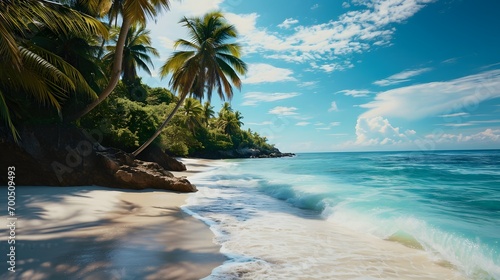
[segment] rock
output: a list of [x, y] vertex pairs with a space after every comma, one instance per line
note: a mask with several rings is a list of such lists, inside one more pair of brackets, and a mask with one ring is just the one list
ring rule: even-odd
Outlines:
[[156, 189], [166, 189], [181, 192], [196, 192], [197, 190], [195, 186], [190, 183], [186, 178], [175, 178], [172, 174], [156, 163], [136, 160], [131, 166], [127, 165], [121, 165], [118, 171], [113, 176], [124, 186], [128, 188], [139, 189], [151, 188]]
[[4, 141], [0, 138], [0, 152], [1, 150], [0, 163], [0, 186], [7, 186], [7, 167], [15, 167], [15, 181], [16, 185], [29, 185], [33, 186], [46, 185], [56, 185], [59, 183], [53, 171], [46, 165], [40, 165], [38, 161], [29, 154], [25, 152], [18, 146], [12, 143]]
[[[154, 162], [135, 160], [132, 155], [118, 149], [104, 147], [89, 138], [76, 127], [62, 126], [40, 126], [24, 128], [21, 134], [23, 141], [20, 146], [9, 141], [0, 127], [0, 149], [2, 153], [0, 164], [1, 170], [7, 170], [7, 166], [16, 166], [16, 185], [72, 186], [95, 185], [117, 188], [136, 189], [151, 188], [182, 192], [193, 192], [198, 190], [185, 178], [176, 178], [159, 164]], [[0, 177], [0, 185], [4, 185], [8, 182], [4, 172]]]
[[221, 159], [244, 158], [268, 158], [291, 157], [296, 155], [292, 153], [284, 153], [280, 152], [276, 147], [270, 150], [265, 149], [247, 148], [242, 148], [240, 149], [234, 149], [214, 151], [199, 151], [194, 155], [195, 157], [213, 159]]
[[150, 145], [136, 157], [136, 158], [146, 161], [156, 162], [166, 170], [175, 171], [186, 171], [187, 169], [185, 165], [181, 162], [169, 156], [163, 151], [158, 147], [154, 145]]

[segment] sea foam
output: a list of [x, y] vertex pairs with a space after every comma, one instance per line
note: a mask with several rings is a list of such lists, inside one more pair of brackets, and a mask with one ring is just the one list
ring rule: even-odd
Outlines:
[[[301, 155], [291, 159], [245, 160], [218, 162], [217, 168], [190, 178], [199, 188], [199, 192], [191, 196], [184, 210], [207, 223], [216, 235], [215, 241], [222, 246], [221, 251], [230, 258], [224, 265], [214, 270], [211, 279], [288, 279], [292, 278], [327, 279], [359, 278], [366, 279], [461, 279], [465, 277], [473, 279], [500, 279], [499, 225], [495, 208], [499, 201], [499, 193], [491, 184], [499, 183], [497, 178], [485, 176], [483, 181], [474, 181], [474, 187], [468, 182], [449, 178], [457, 175], [451, 169], [460, 164], [470, 165], [467, 155], [458, 157], [458, 162], [443, 156], [421, 155], [417, 157], [401, 154], [368, 154], [338, 156], [333, 154]], [[499, 171], [492, 161], [476, 157], [476, 161], [488, 162], [486, 173]], [[417, 162], [404, 161], [405, 157], [411, 158]], [[419, 168], [412, 171], [412, 165]], [[478, 180], [474, 174], [471, 180]]]

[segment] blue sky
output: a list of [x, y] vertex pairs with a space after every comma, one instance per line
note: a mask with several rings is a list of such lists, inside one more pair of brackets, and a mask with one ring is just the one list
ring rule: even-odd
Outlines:
[[[283, 151], [295, 152], [338, 151], [418, 150], [500, 148], [500, 16], [500, 2], [491, 0], [371, 0], [322, 1], [283, 0], [185, 0], [172, 2], [172, 10], [147, 27], [152, 31], [154, 46], [161, 52], [161, 58], [153, 60], [157, 70], [172, 53], [173, 40], [186, 37], [185, 32], [177, 23], [182, 16], [200, 16], [208, 11], [219, 9], [224, 12], [228, 21], [236, 26], [240, 33], [238, 41], [243, 47], [244, 53], [242, 59], [249, 64], [249, 72], [243, 79], [242, 91], [236, 93], [231, 103], [233, 108], [243, 113], [245, 126], [267, 137]], [[168, 78], [162, 81], [154, 74], [152, 78], [144, 76], [143, 81], [153, 86], [167, 86]], [[212, 101], [217, 110], [222, 102], [215, 96]]]

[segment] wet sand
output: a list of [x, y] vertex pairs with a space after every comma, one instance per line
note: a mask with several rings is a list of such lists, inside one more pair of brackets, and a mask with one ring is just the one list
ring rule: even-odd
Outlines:
[[[93, 279], [199, 279], [209, 275], [213, 269], [223, 263], [227, 259], [219, 253], [220, 247], [213, 243], [214, 236], [207, 226], [180, 210], [188, 195], [151, 190], [139, 191], [132, 191], [92, 187], [18, 187], [16, 195], [16, 262], [15, 273], [10, 272], [5, 262], [9, 249], [7, 242], [8, 231], [7, 227], [1, 227], [0, 234], [5, 237], [0, 246], [3, 261], [0, 279]], [[0, 216], [3, 221], [7, 221], [6, 210]], [[6, 200], [1, 203], [2, 209], [6, 209]], [[189, 176], [189, 172], [176, 175]]]

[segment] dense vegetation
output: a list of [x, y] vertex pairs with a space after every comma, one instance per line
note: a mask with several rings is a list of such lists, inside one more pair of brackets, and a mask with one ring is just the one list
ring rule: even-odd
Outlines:
[[[233, 111], [227, 101], [217, 114], [208, 101], [201, 105], [199, 100], [192, 98], [187, 98], [178, 112], [160, 136], [153, 143], [166, 150], [169, 154], [179, 156], [207, 156], [219, 151], [228, 151], [238, 149], [254, 149], [271, 151], [274, 147], [267, 143], [267, 139], [250, 130], [242, 130], [242, 115], [237, 111]], [[132, 151], [149, 138], [163, 120], [173, 109], [179, 100], [169, 90], [162, 88], [151, 88], [146, 85], [139, 85], [131, 91], [121, 82], [107, 100], [81, 120], [80, 125], [84, 128], [90, 130], [97, 129], [103, 133], [103, 144], [116, 147], [128, 151]]]
[[212, 12], [201, 18], [185, 18], [180, 20], [193, 36], [193, 40], [178, 39], [176, 46], [186, 49], [175, 52], [162, 68], [162, 77], [171, 76], [170, 84], [173, 92], [163, 88], [152, 88], [142, 84], [137, 69], [141, 68], [148, 73], [152, 56], [158, 56], [145, 25], [147, 17], [153, 18], [169, 6], [169, 0], [122, 0], [118, 1], [102, 0], [68, 0], [56, 2], [41, 0], [11, 0], [0, 2], [0, 59], [2, 63], [0, 79], [0, 117], [15, 141], [19, 140], [17, 128], [26, 125], [73, 123], [84, 129], [98, 129], [104, 134], [103, 145], [116, 147], [131, 152], [149, 139], [172, 154], [180, 156], [204, 156], [216, 151], [228, 151], [236, 149], [255, 149], [272, 151], [273, 147], [267, 143], [266, 139], [248, 130], [242, 130], [241, 113], [233, 111], [227, 102], [217, 115], [208, 101], [202, 104], [199, 100], [210, 99], [213, 90], [222, 98], [230, 99], [233, 94], [232, 86], [241, 87], [238, 75], [246, 73], [246, 64], [239, 59], [241, 49], [235, 42], [225, 43], [228, 38], [236, 39], [237, 33], [233, 26], [226, 23], [221, 12]]

